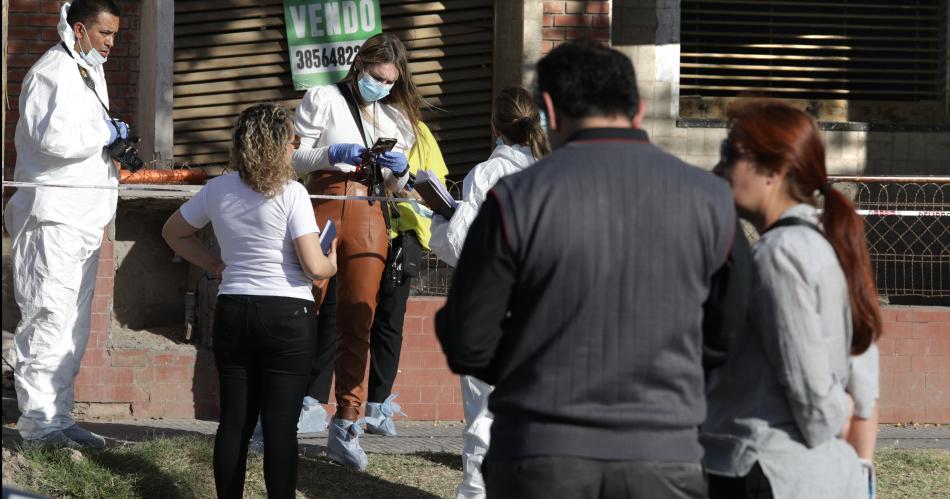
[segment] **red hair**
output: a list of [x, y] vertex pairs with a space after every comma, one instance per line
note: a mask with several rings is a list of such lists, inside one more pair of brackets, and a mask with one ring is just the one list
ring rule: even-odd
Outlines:
[[880, 334], [882, 328], [876, 290], [872, 275], [863, 219], [858, 216], [850, 200], [829, 185], [826, 171], [825, 148], [816, 121], [803, 111], [778, 101], [762, 100], [745, 104], [729, 111], [730, 129], [729, 140], [739, 148], [743, 155], [753, 160], [758, 170], [770, 172], [785, 171], [789, 193], [796, 201], [816, 205], [815, 191], [821, 191], [824, 196], [824, 209], [821, 221], [827, 238], [834, 250], [844, 273], [849, 292], [853, 330], [851, 350], [854, 355], [864, 352]]

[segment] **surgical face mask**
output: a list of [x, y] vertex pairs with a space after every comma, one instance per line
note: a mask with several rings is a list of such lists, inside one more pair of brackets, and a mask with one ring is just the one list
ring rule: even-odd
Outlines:
[[375, 102], [388, 96], [393, 86], [392, 84], [387, 85], [378, 81], [372, 76], [368, 72], [364, 72], [358, 83], [359, 90], [364, 101], [369, 102]]
[[546, 111], [542, 109], [543, 110], [539, 110], [540, 118], [540, 124], [541, 128], [545, 133], [545, 135], [548, 131], [548, 125], [547, 120]]
[[102, 56], [99, 52], [93, 45], [88, 35], [88, 32], [85, 26], [83, 26], [83, 33], [87, 42], [89, 43], [90, 48], [88, 52], [83, 52], [81, 42], [80, 45], [80, 50], [79, 54], [85, 62], [91, 66], [98, 66], [103, 64], [107, 61], [107, 57]]

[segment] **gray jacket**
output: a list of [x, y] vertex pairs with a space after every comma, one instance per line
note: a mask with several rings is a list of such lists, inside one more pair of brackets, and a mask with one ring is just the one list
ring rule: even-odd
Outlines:
[[[737, 337], [727, 365], [713, 372], [707, 386], [708, 413], [700, 437], [705, 449], [705, 464], [710, 473], [728, 476], [744, 476], [757, 461], [770, 481], [776, 498], [809, 497], [849, 498], [866, 496], [857, 455], [847, 443], [836, 437], [849, 414], [845, 390], [849, 377], [849, 353], [852, 333], [850, 303], [846, 281], [832, 246], [822, 235], [806, 226], [785, 226], [765, 233], [752, 249], [757, 274], [750, 305], [749, 326]], [[818, 224], [817, 209], [802, 203], [786, 211], [781, 218], [798, 217]]]

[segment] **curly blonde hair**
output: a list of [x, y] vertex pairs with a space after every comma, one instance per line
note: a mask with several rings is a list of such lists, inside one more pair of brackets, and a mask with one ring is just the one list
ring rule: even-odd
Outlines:
[[242, 181], [255, 191], [269, 198], [279, 194], [287, 183], [298, 177], [286, 158], [286, 147], [293, 139], [290, 111], [278, 104], [266, 103], [249, 107], [242, 112], [233, 130], [229, 166], [232, 170], [237, 171]]

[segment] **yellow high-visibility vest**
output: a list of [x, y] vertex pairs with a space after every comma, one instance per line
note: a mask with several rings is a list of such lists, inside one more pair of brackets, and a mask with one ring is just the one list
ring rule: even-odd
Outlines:
[[[428, 169], [444, 182], [448, 171], [441, 152], [435, 138], [424, 122], [418, 122], [419, 132], [408, 157], [409, 170], [414, 176], [419, 169]], [[414, 231], [424, 249], [429, 250], [431, 219], [420, 212], [420, 207], [413, 203], [405, 202], [399, 202], [395, 204], [399, 217], [393, 217], [390, 238], [396, 237], [399, 232]]]

